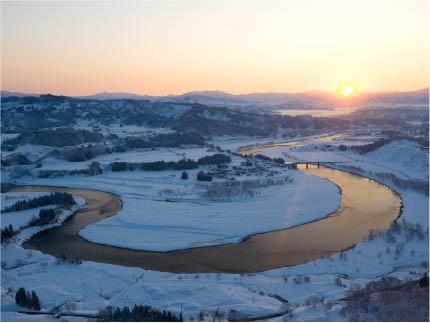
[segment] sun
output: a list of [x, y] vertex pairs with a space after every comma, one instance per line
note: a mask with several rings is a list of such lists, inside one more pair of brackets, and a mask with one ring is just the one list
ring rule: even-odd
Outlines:
[[355, 91], [354, 87], [350, 85], [344, 85], [340, 87], [339, 93], [345, 97], [348, 97], [352, 95]]

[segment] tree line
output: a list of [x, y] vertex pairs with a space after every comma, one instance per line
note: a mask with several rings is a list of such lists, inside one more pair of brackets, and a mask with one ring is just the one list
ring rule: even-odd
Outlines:
[[272, 161], [279, 164], [284, 164], [285, 162], [285, 160], [283, 158], [279, 157], [271, 158], [267, 156], [261, 154], [257, 154], [253, 156], [257, 159], [258, 159], [266, 161]]
[[68, 193], [64, 192], [55, 192], [48, 195], [41, 196], [26, 200], [20, 200], [9, 206], [5, 207], [2, 211], [3, 213], [10, 212], [20, 211], [44, 206], [49, 205], [59, 205], [69, 207], [75, 203], [72, 195]]
[[204, 146], [204, 138], [199, 135], [194, 135], [187, 133], [176, 133], [174, 134], [161, 134], [153, 136], [149, 138], [139, 137], [129, 137], [118, 139], [116, 135], [109, 135], [107, 139], [114, 139], [114, 144], [112, 148], [101, 145], [88, 144], [87, 146], [66, 148], [61, 150], [57, 150], [53, 152], [54, 156], [72, 162], [79, 162], [88, 160], [103, 155], [115, 153], [122, 153], [132, 149], [141, 148], [170, 147], [178, 147], [182, 145], [193, 145]]
[[53, 152], [53, 156], [67, 161], [74, 162], [80, 162], [92, 159], [99, 156], [113, 153], [111, 148], [104, 147], [100, 145], [94, 145], [90, 144], [83, 147], [73, 147], [60, 150], [56, 150]]
[[216, 155], [202, 157], [195, 161], [191, 159], [182, 159], [176, 162], [172, 161], [167, 162], [163, 161], [159, 161], [142, 163], [115, 162], [111, 163], [112, 171], [120, 171], [133, 170], [137, 169], [154, 171], [171, 170], [185, 170], [198, 168], [199, 165], [215, 165], [232, 162], [229, 156], [222, 154], [214, 154]]
[[98, 315], [100, 321], [113, 322], [183, 322], [182, 312], [179, 316], [177, 316], [169, 311], [161, 311], [150, 306], [136, 305], [131, 309], [127, 306], [120, 308], [119, 306], [114, 309], [111, 305], [99, 311]]
[[124, 139], [125, 145], [132, 149], [139, 148], [166, 147], [177, 147], [183, 145], [194, 145], [203, 146], [205, 142], [203, 137], [200, 134], [192, 132], [177, 132], [179, 133], [158, 134], [149, 138], [135, 137], [127, 137]]
[[102, 141], [104, 137], [102, 133], [85, 130], [63, 129], [56, 129], [54, 130], [42, 130], [30, 132], [21, 133], [18, 137], [7, 140], [4, 144], [6, 145], [18, 145], [31, 144], [48, 146], [55, 147], [73, 146], [84, 143], [93, 142], [98, 142]]

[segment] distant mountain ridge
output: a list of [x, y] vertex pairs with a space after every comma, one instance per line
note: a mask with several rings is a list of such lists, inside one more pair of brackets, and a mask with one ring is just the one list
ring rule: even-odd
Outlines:
[[28, 93], [14, 92], [5, 90], [1, 90], [0, 92], [0, 96], [3, 97], [9, 97], [14, 96], [18, 97], [33, 96], [40, 96], [41, 94]]
[[255, 108], [239, 108], [226, 106], [211, 106], [195, 103], [168, 102], [152, 100], [118, 99], [102, 100], [77, 98], [44, 94], [46, 95], [17, 97], [18, 96], [4, 97], [1, 100], [2, 133], [18, 133], [41, 129], [58, 128], [74, 126], [91, 126], [97, 131], [97, 125], [110, 125], [118, 127], [124, 125], [143, 126], [153, 128], [167, 128], [179, 132], [190, 132], [199, 134], [203, 136], [233, 136], [237, 135], [254, 136], [282, 136], [285, 132], [298, 131], [302, 129], [331, 132], [336, 130], [373, 125], [402, 125], [409, 122], [428, 120], [428, 109], [422, 108], [399, 107], [395, 109], [391, 108], [359, 109], [349, 115], [334, 117], [314, 117], [305, 113], [296, 116], [280, 115], [259, 106]]
[[135, 93], [119, 92], [102, 92], [91, 95], [85, 96], [78, 96], [74, 98], [91, 99], [101, 100], [118, 99], [133, 99], [140, 100], [144, 99], [145, 100], [150, 98], [154, 98], [154, 96], [143, 95], [133, 94]]
[[[365, 106], [404, 105], [429, 105], [429, 89], [426, 88], [415, 91], [401, 92], [360, 92], [349, 98], [343, 98], [339, 94], [316, 91], [303, 92], [297, 93], [264, 93], [232, 94], [220, 91], [193, 91], [178, 95], [155, 96], [118, 92], [103, 92], [86, 96], [77, 96], [73, 98], [100, 100], [130, 99], [135, 100], [148, 100], [154, 102], [197, 103], [210, 106], [249, 107], [304, 109], [315, 109], [328, 108], [341, 105]], [[1, 96], [6, 97], [15, 96], [19, 97], [30, 96], [38, 96], [41, 94], [28, 94], [16, 92], [5, 91], [1, 91]]]

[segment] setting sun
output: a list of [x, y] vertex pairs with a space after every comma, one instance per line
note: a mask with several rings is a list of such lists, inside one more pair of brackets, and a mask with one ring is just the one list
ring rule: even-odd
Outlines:
[[348, 97], [352, 95], [355, 91], [353, 87], [350, 85], [345, 85], [341, 87], [339, 93], [340, 91], [340, 94], [346, 97]]

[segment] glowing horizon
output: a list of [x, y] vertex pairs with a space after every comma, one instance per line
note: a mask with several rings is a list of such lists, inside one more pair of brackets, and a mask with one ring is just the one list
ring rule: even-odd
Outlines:
[[401, 91], [417, 90], [428, 87], [428, 23], [429, 13], [427, 0], [404, 1], [400, 0], [359, 1], [330, 0], [326, 1], [191, 1], [91, 2], [1, 2], [1, 34], [2, 56], [1, 89], [27, 93], [47, 93], [77, 96], [105, 92], [124, 92], [152, 95], [178, 94], [193, 91], [219, 90], [235, 94], [263, 92], [306, 92], [311, 90], [335, 93], [341, 84], [358, 84], [360, 92]]

